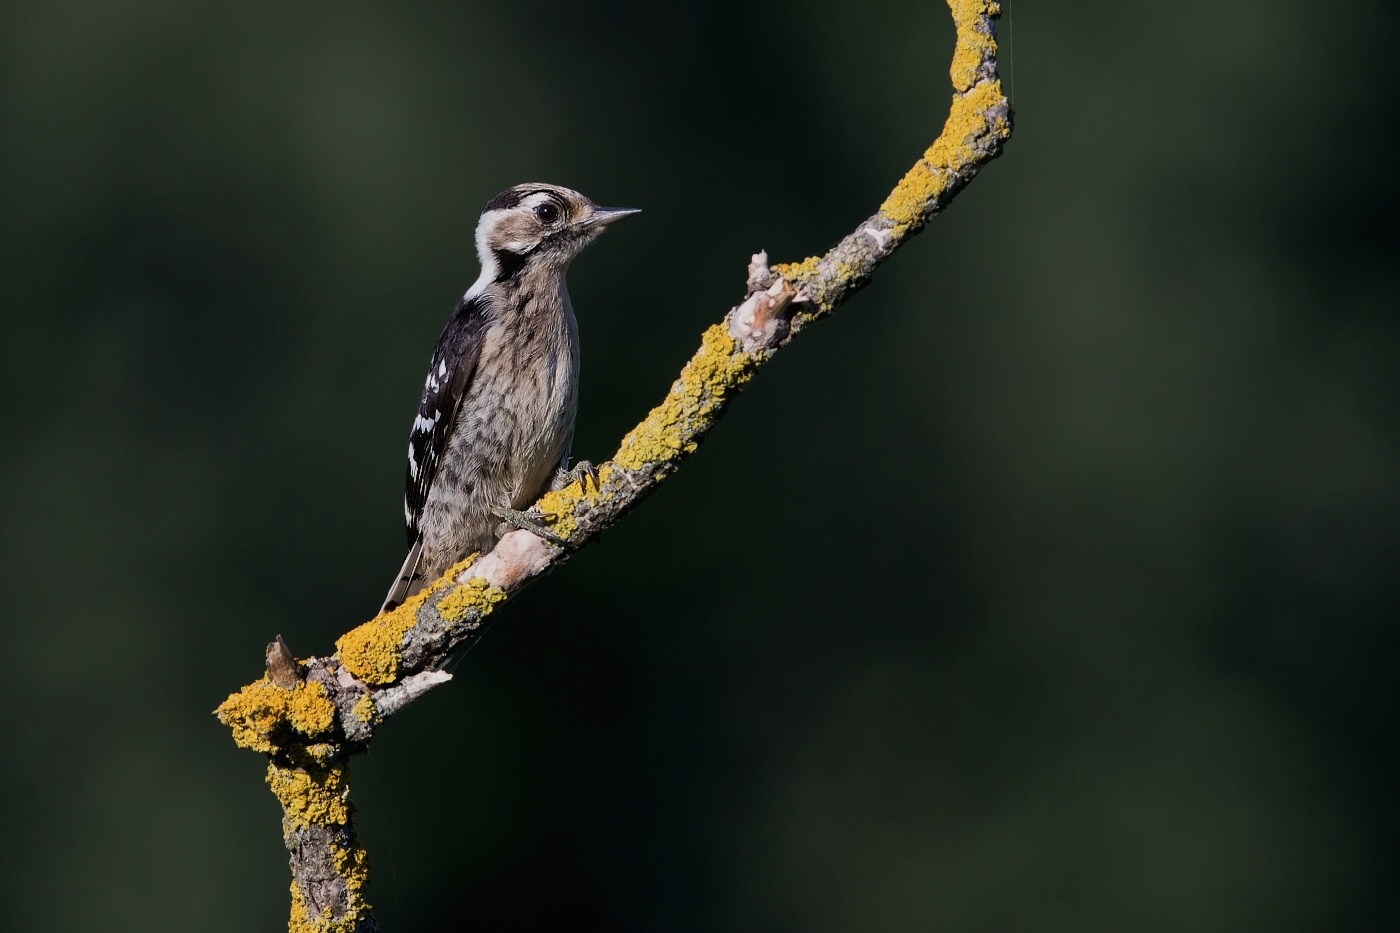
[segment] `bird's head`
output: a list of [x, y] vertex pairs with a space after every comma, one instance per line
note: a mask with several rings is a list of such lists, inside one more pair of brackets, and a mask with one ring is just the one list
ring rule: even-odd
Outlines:
[[527, 266], [562, 272], [579, 252], [611, 223], [638, 212], [634, 209], [599, 207], [577, 191], [553, 185], [534, 183], [517, 185], [498, 194], [487, 203], [479, 219], [476, 231], [476, 243], [485, 278], [497, 281], [516, 275]]

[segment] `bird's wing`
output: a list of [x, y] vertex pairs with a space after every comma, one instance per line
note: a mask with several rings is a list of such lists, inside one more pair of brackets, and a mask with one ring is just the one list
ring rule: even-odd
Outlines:
[[419, 579], [418, 568], [421, 557], [422, 542], [420, 538], [411, 546], [398, 574], [395, 578], [381, 607], [381, 613], [390, 611], [398, 607], [408, 595], [414, 584]]
[[408, 554], [386, 597], [381, 612], [396, 608], [414, 587], [422, 547], [419, 522], [442, 455], [446, 448], [462, 401], [470, 387], [479, 359], [489, 312], [488, 300], [482, 295], [469, 295], [460, 302], [443, 330], [433, 355], [418, 412], [410, 434], [405, 489], [405, 514]]
[[407, 540], [410, 547], [417, 541], [421, 515], [461, 404], [472, 382], [480, 355], [489, 315], [489, 300], [480, 294], [463, 298], [444, 328], [432, 357], [419, 409], [410, 434], [405, 492], [405, 512]]

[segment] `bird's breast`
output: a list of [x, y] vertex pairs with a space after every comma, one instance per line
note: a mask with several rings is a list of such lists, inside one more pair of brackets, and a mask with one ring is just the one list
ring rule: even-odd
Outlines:
[[452, 445], [469, 466], [465, 472], [482, 484], [495, 487], [494, 499], [507, 499], [512, 507], [525, 508], [545, 490], [571, 438], [577, 407], [578, 365], [579, 358], [576, 331], [571, 320], [533, 328], [496, 324], [486, 333], [478, 369], [463, 405]]

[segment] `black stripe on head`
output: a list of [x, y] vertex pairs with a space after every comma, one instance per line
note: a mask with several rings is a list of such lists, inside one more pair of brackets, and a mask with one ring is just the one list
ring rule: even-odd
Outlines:
[[523, 199], [533, 192], [520, 186], [515, 186], [499, 193], [488, 202], [483, 209], [483, 213], [495, 210], [509, 210], [519, 205]]
[[499, 283], [509, 280], [517, 276], [526, 264], [527, 255], [504, 249], [494, 249], [493, 254], [496, 264], [496, 271], [494, 282]]

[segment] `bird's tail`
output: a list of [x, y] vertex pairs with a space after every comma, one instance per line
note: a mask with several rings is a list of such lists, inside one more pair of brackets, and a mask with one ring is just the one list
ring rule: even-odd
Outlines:
[[421, 559], [422, 541], [421, 537], [413, 543], [401, 568], [392, 584], [381, 609], [381, 613], [397, 608], [410, 593], [419, 578], [417, 570]]

